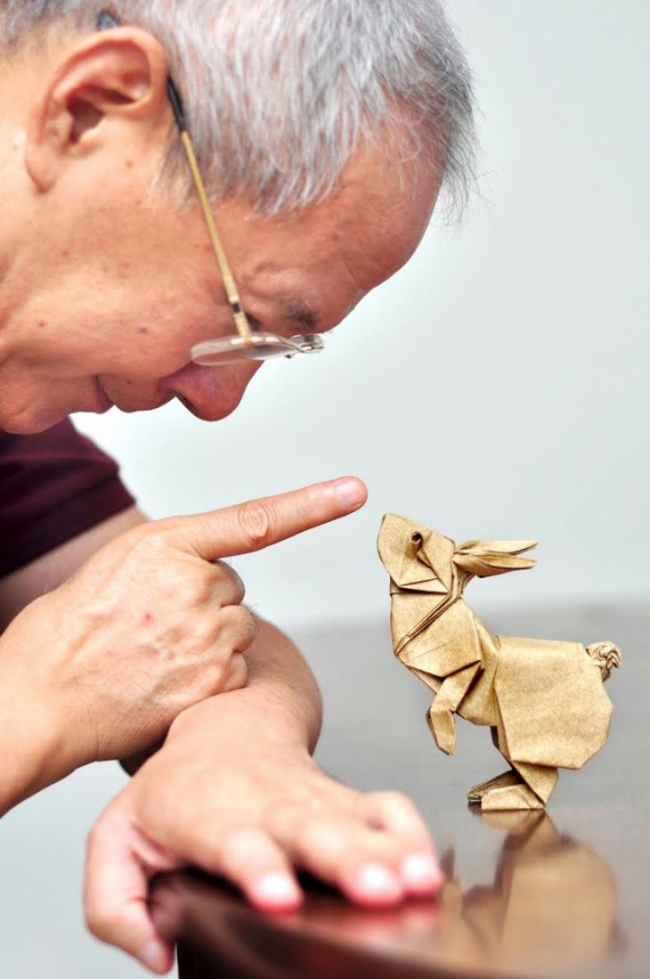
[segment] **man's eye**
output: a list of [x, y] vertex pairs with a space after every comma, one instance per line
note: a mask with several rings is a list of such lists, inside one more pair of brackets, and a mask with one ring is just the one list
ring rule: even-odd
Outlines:
[[254, 329], [259, 331], [262, 326], [262, 322], [255, 316], [246, 312], [246, 316], [249, 323]]

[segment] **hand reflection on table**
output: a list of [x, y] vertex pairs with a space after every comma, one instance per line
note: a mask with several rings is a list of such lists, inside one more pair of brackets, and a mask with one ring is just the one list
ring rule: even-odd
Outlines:
[[[182, 884], [200, 896], [195, 909], [201, 948], [217, 950], [225, 975], [317, 979], [358, 975], [357, 967], [346, 961], [346, 953], [361, 954], [373, 960], [372, 976], [382, 979], [404, 974], [398, 961], [407, 959], [413, 975], [427, 975], [432, 968], [486, 975], [516, 971], [521, 975], [553, 974], [596, 964], [612, 957], [622, 946], [617, 924], [617, 890], [610, 868], [596, 853], [576, 840], [561, 835], [545, 811], [477, 813], [490, 828], [505, 833], [491, 883], [465, 888], [455, 874], [455, 855], [452, 849], [442, 857], [448, 880], [438, 900], [415, 902], [394, 912], [367, 912], [356, 910], [329, 894], [311, 893], [304, 910], [287, 918], [266, 919], [210, 883]], [[179, 937], [179, 931], [170, 925], [167, 930], [171, 938]], [[213, 976], [213, 971], [187, 974]]]
[[453, 849], [444, 854], [443, 863], [448, 880], [437, 903], [418, 902], [398, 912], [365, 914], [342, 908], [322, 907], [320, 914], [314, 905], [309, 921], [326, 926], [327, 931], [376, 949], [403, 949], [421, 961], [430, 956], [438, 965], [504, 969], [551, 972], [595, 964], [615, 954], [622, 944], [616, 921], [618, 900], [615, 882], [609, 866], [587, 846], [560, 834], [545, 811], [477, 813], [475, 817], [506, 834], [497, 862], [492, 883], [463, 890], [462, 882], [455, 877]]

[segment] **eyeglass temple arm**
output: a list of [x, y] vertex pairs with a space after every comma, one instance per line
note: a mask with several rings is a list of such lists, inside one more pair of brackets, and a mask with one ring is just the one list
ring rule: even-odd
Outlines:
[[189, 132], [181, 96], [172, 79], [168, 76], [167, 85], [169, 99], [180, 134], [181, 139], [188, 161], [210, 239], [221, 274], [238, 331], [243, 338], [250, 338], [252, 332], [242, 305], [236, 285], [210, 207], [204, 183]]
[[[172, 78], [167, 76], [167, 90], [169, 99], [188, 161], [211, 242], [225, 287], [237, 329], [242, 339], [246, 340], [252, 337], [253, 333], [241, 303], [238, 291], [209, 204], [207, 194], [190, 135], [184, 108], [181, 96]], [[313, 351], [320, 348], [314, 344], [314, 338], [311, 337]], [[322, 339], [319, 344], [322, 348]], [[306, 338], [304, 342], [311, 338]]]

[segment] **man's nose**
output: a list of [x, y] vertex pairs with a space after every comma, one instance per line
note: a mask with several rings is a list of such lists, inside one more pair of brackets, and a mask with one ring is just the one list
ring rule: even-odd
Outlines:
[[215, 421], [227, 417], [238, 407], [252, 378], [263, 364], [242, 360], [241, 364], [237, 363], [216, 367], [203, 367], [193, 364], [188, 365], [176, 373], [164, 379], [162, 386], [177, 398], [195, 415], [205, 421]]

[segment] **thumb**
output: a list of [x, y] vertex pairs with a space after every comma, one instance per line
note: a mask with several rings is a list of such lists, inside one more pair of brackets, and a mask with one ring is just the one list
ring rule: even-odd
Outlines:
[[174, 869], [173, 864], [162, 862], [156, 869], [146, 863], [133, 841], [136, 834], [127, 817], [114, 803], [99, 821], [89, 838], [85, 880], [85, 909], [88, 928], [101, 941], [116, 946], [136, 958], [151, 971], [161, 975], [170, 972], [174, 962], [174, 947], [157, 931], [148, 904], [148, 892], [149, 878], [155, 870], [163, 871]]
[[322, 483], [284, 494], [257, 500], [199, 515], [173, 519], [165, 522], [167, 527], [182, 538], [201, 558], [212, 561], [256, 551], [359, 510], [367, 501], [367, 488], [357, 478], [347, 477]]

